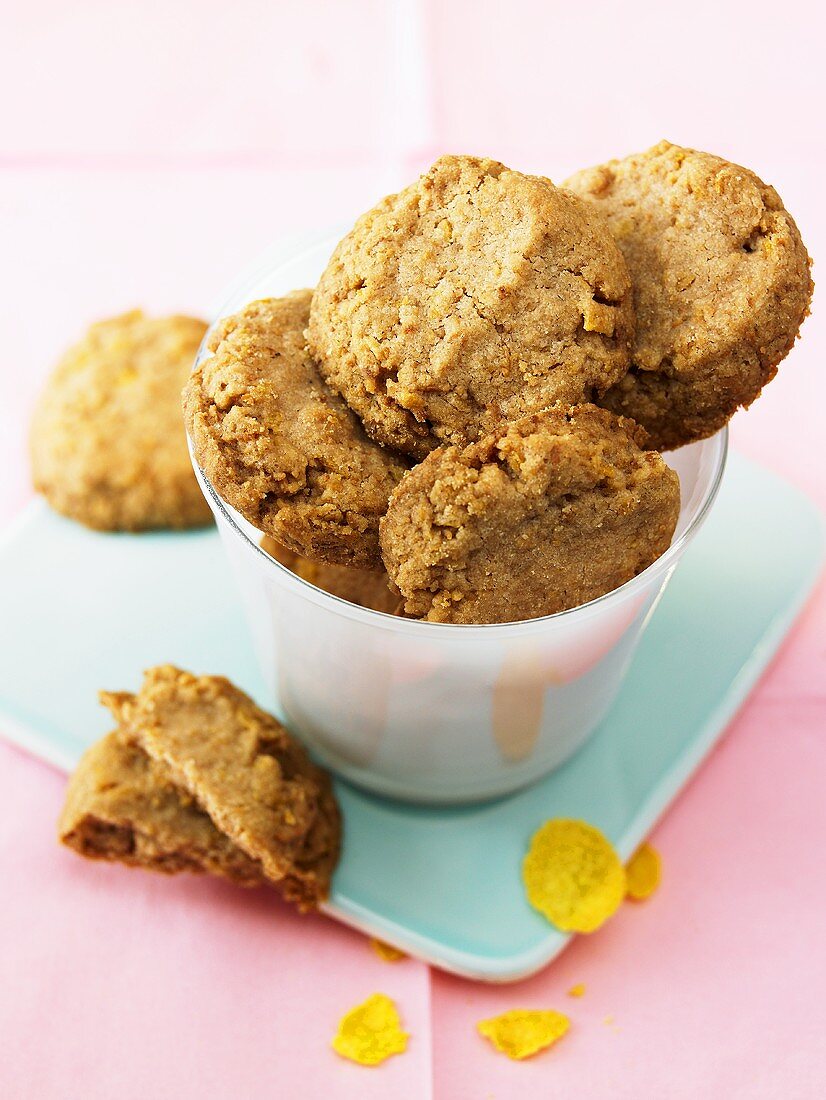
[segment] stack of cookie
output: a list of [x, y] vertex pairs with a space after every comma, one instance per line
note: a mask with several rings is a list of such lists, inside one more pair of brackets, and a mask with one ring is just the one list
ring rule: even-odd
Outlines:
[[669, 547], [679, 514], [679, 483], [659, 452], [705, 438], [757, 397], [795, 340], [811, 298], [810, 262], [794, 222], [774, 191], [750, 172], [716, 157], [663, 143], [646, 153], [577, 174], [563, 188], [484, 159], [444, 156], [417, 182], [367, 212], [337, 247], [316, 289], [255, 303], [216, 326], [207, 357], [186, 384], [185, 420], [200, 468], [221, 496], [266, 536], [270, 553], [313, 582], [377, 610], [391, 611], [393, 591], [405, 615], [445, 623], [493, 623], [533, 618], [571, 608], [610, 591], [646, 568]]
[[306, 753], [277, 720], [259, 709], [248, 697], [223, 678], [191, 675], [169, 665], [148, 670], [139, 694], [102, 693], [101, 699], [117, 720], [117, 729], [87, 750], [70, 782], [58, 832], [63, 842], [88, 858], [111, 860], [167, 873], [206, 872], [248, 887], [270, 882], [302, 910], [313, 908], [328, 895], [330, 878], [340, 852], [341, 820], [328, 774], [311, 762]]

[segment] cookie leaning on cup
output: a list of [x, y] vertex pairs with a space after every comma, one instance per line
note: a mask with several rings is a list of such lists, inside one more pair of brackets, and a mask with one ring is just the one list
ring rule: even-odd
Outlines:
[[670, 545], [680, 508], [679, 480], [658, 453], [642, 449], [643, 434], [637, 425], [589, 404], [576, 407], [556, 407], [505, 425], [486, 438], [465, 448], [441, 447], [405, 476], [393, 494], [381, 527], [381, 544], [388, 573], [405, 598], [405, 613], [428, 621], [477, 624], [519, 621], [556, 613], [588, 602], [626, 582], [656, 560]]
[[813, 289], [808, 256], [795, 223], [775, 191], [752, 172], [713, 155], [661, 142], [650, 150], [577, 173], [563, 184], [585, 198], [605, 217], [629, 266], [634, 287], [637, 326], [630, 371], [597, 402], [618, 414], [631, 417], [644, 426], [656, 448], [664, 450], [705, 438], [723, 427], [740, 406], [748, 406], [775, 375], [778, 364], [789, 352], [807, 313]]
[[57, 511], [94, 529], [135, 531], [157, 528], [182, 528], [206, 524], [212, 517], [191, 468], [180, 408], [180, 393], [207, 328], [204, 321], [184, 316], [151, 318], [136, 310], [93, 325], [81, 341], [67, 352], [49, 379], [34, 412], [29, 438], [34, 485]]
[[184, 391], [184, 414], [198, 463], [216, 490], [254, 526], [297, 554], [334, 564], [369, 568], [379, 566], [378, 524], [391, 492], [408, 466], [405, 460], [369, 440], [351, 409], [325, 384], [307, 350], [304, 335], [312, 292], [304, 289], [280, 299], [260, 300], [222, 321], [208, 343], [211, 354], [195, 369]]
[[624, 260], [603, 220], [582, 200], [543, 178], [523, 175], [495, 161], [461, 156], [444, 156], [415, 183], [365, 213], [337, 247], [313, 295], [308, 334], [309, 347], [327, 381], [361, 418], [368, 433], [379, 442], [420, 459], [440, 443], [466, 443], [483, 435], [500, 422], [540, 410], [557, 401], [574, 403], [593, 399], [622, 377], [627, 368], [633, 323], [630, 277]]

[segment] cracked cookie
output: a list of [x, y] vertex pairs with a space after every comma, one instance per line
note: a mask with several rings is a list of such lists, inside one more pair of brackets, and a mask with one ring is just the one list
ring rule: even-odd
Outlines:
[[406, 614], [431, 621], [450, 623], [492, 623], [524, 620], [559, 612], [585, 603], [623, 584], [656, 560], [669, 547], [681, 507], [678, 478], [658, 453], [643, 450], [641, 432], [635, 424], [589, 404], [576, 407], [556, 407], [503, 426], [495, 433], [463, 449], [449, 446], [435, 451], [401, 479], [381, 525], [381, 543], [388, 574], [404, 596]]
[[34, 486], [57, 511], [94, 529], [135, 531], [156, 528], [182, 528], [206, 524], [212, 517], [191, 468], [180, 407], [180, 393], [207, 327], [203, 321], [184, 316], [150, 318], [136, 310], [93, 325], [82, 340], [65, 354], [47, 383], [34, 412], [30, 435], [30, 450]]
[[327, 564], [300, 556], [281, 546], [269, 536], [264, 536], [260, 544], [262, 549], [292, 572], [314, 586], [351, 603], [373, 610], [392, 615], [397, 614], [400, 608], [400, 597], [391, 590], [389, 577], [383, 567], [379, 570], [369, 570]]
[[637, 326], [630, 370], [598, 403], [643, 425], [657, 449], [669, 449], [707, 437], [723, 427], [740, 406], [748, 406], [758, 396], [792, 346], [808, 310], [813, 287], [808, 256], [796, 226], [776, 192], [750, 171], [712, 155], [662, 142], [646, 152], [577, 173], [563, 185], [577, 192], [605, 217], [628, 264], [634, 287]]
[[368, 433], [381, 443], [420, 459], [441, 443], [465, 443], [486, 434], [498, 424], [559, 402], [574, 403], [597, 397], [626, 373], [633, 326], [631, 283], [626, 264], [603, 220], [588, 204], [544, 179], [513, 172], [494, 160], [445, 155], [413, 185], [385, 200], [361, 218], [337, 247], [313, 295], [308, 332], [309, 347], [327, 381], [359, 415]]
[[406, 462], [369, 439], [351, 409], [326, 386], [307, 350], [304, 335], [307, 323], [311, 291], [298, 291], [284, 298], [257, 301], [222, 321], [208, 343], [212, 354], [193, 372], [184, 392], [185, 415], [198, 462], [215, 489], [254, 526], [297, 554], [334, 564], [369, 568], [379, 565], [378, 524], [390, 494], [406, 469]]
[[187, 791], [171, 782], [167, 769], [154, 761], [136, 743], [127, 741], [115, 730], [87, 749], [71, 778], [58, 829], [61, 841], [87, 858], [115, 861], [169, 874], [185, 871], [223, 876], [241, 885], [258, 885], [266, 880], [259, 861], [250, 858], [216, 827]]
[[327, 897], [330, 877], [339, 855], [341, 820], [328, 774], [315, 765], [283, 726], [223, 677], [195, 676], [168, 665], [149, 670], [137, 695], [102, 693], [101, 698], [115, 716], [122, 730], [168, 771], [171, 781], [188, 792], [218, 828], [252, 859], [259, 861], [267, 878], [302, 909], [312, 908]]

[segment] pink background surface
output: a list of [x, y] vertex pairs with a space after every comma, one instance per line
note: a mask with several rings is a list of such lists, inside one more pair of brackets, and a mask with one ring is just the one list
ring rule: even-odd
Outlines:
[[[434, 973], [412, 959], [392, 967], [375, 959], [360, 936], [321, 919], [302, 919], [272, 901], [205, 881], [161, 879], [82, 863], [56, 847], [53, 834], [65, 779], [12, 748], [0, 747], [0, 1094], [17, 1100], [130, 1097], [468, 1097], [822, 1097], [826, 1087], [824, 926], [826, 591], [822, 586], [782, 651], [712, 757], [654, 834], [666, 864], [663, 888], [648, 905], [625, 908], [599, 935], [579, 941], [542, 975], [513, 987], [484, 987]], [[778, 187], [816, 258], [825, 254], [822, 17], [816, 3], [573, 4], [452, 2], [196, 3], [83, 2], [71, 5], [36, 0], [7, 13], [0, 49], [0, 203], [3, 423], [0, 432], [0, 521], [7, 522], [30, 498], [23, 442], [31, 401], [53, 361], [92, 319], [139, 304], [152, 310], [210, 312], [226, 284], [281, 234], [350, 219], [441, 151], [481, 152], [558, 179], [588, 163], [643, 148], [664, 136], [742, 161]], [[734, 445], [788, 477], [826, 507], [824, 324], [817, 311], [765, 398], [733, 422]], [[408, 1053], [371, 1072], [340, 1061], [327, 1048], [339, 1014], [375, 989], [393, 995], [413, 1036]], [[508, 1008], [534, 1005], [569, 1010], [575, 1026], [558, 1048], [530, 1063], [515, 1064], [492, 1052], [474, 1032], [476, 1019]], [[588, 986], [583, 1000], [569, 1001], [564, 991], [579, 980]]]

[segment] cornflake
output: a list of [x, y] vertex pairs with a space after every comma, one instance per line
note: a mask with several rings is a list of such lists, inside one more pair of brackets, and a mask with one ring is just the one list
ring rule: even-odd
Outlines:
[[341, 1019], [337, 1032], [332, 1041], [333, 1049], [340, 1055], [361, 1065], [372, 1066], [380, 1064], [392, 1055], [405, 1052], [409, 1035], [402, 1030], [400, 1018], [394, 1002], [385, 994], [373, 994], [361, 1004], [353, 1008]]
[[570, 1019], [562, 1013], [552, 1010], [515, 1009], [479, 1022], [477, 1028], [480, 1034], [489, 1039], [495, 1048], [514, 1060], [525, 1059], [550, 1046], [566, 1034], [570, 1026]]
[[655, 848], [645, 841], [638, 848], [632, 856], [626, 866], [627, 896], [632, 899], [639, 901], [647, 899], [656, 891], [661, 879], [661, 857]]
[[529, 903], [561, 930], [586, 933], [596, 931], [618, 908], [626, 893], [625, 869], [613, 847], [601, 831], [585, 822], [563, 818], [546, 821], [533, 836], [523, 863], [523, 878]]
[[371, 938], [369, 942], [372, 949], [378, 957], [384, 961], [391, 962], [395, 962], [407, 958], [407, 954], [399, 949], [377, 938]]

